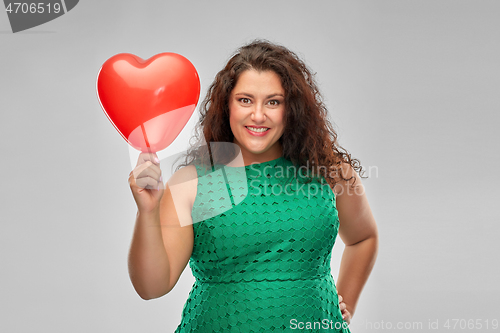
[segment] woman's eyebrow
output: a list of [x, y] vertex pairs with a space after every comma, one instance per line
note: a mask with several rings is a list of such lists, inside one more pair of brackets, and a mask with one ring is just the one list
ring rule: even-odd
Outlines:
[[[238, 92], [240, 93], [235, 93], [235, 97], [237, 95], [247, 96], [246, 97], [254, 98], [254, 95], [248, 93], [242, 92]], [[271, 94], [265, 97], [267, 98], [265, 99], [275, 97], [277, 96], [284, 97], [284, 95], [280, 93], [273, 93], [275, 94]]]

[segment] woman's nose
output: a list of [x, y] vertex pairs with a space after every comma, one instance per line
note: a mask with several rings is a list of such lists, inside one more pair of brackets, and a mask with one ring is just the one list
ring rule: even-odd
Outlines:
[[263, 122], [266, 120], [266, 116], [265, 116], [263, 107], [262, 106], [257, 104], [254, 108], [253, 113], [252, 111], [251, 119], [256, 122]]

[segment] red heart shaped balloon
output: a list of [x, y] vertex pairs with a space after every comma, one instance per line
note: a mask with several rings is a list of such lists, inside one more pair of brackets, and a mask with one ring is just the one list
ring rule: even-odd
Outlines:
[[102, 108], [110, 121], [127, 142], [133, 147], [144, 152], [156, 152], [164, 149], [172, 143], [184, 127], [191, 116], [198, 102], [200, 91], [200, 83], [198, 74], [192, 63], [183, 56], [173, 53], [162, 53], [145, 60], [131, 54], [124, 53], [113, 56], [102, 65], [97, 78], [97, 94]]

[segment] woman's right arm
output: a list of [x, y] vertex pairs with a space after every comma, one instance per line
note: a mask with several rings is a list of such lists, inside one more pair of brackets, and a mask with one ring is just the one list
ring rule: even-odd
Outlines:
[[[129, 274], [133, 285], [140, 297], [147, 300], [163, 296], [173, 288], [187, 264], [191, 255], [193, 246], [193, 229], [191, 223], [180, 223], [179, 216], [189, 216], [196, 193], [192, 186], [183, 186], [185, 195], [176, 196], [175, 205], [171, 190], [167, 183], [165, 190], [161, 178], [161, 171], [156, 154], [141, 153], [136, 168], [130, 173], [129, 182], [138, 209], [134, 231], [129, 254]], [[170, 180], [178, 178], [195, 177], [196, 171], [193, 166], [188, 166], [175, 173]]]

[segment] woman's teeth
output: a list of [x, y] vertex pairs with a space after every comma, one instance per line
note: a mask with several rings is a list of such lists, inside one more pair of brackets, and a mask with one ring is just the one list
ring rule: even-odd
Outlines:
[[268, 130], [270, 128], [262, 128], [246, 127], [250, 130], [256, 132], [264, 132]]

